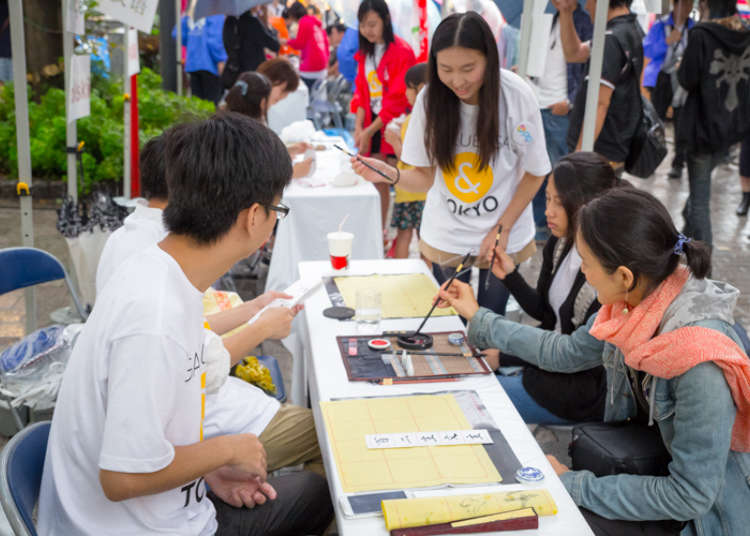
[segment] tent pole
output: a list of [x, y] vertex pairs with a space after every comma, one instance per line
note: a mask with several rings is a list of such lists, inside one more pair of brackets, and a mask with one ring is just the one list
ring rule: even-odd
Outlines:
[[[23, 9], [22, 2], [13, 0], [8, 2], [11, 40], [15, 103], [18, 174], [19, 182], [17, 189], [20, 199], [21, 227], [21, 239], [23, 247], [34, 247], [34, 236], [32, 202], [32, 182], [28, 109], [28, 97], [26, 79], [26, 60]], [[26, 333], [30, 333], [36, 329], [36, 313], [35, 294], [32, 286], [25, 290]], [[26, 191], [22, 187], [22, 183], [29, 187]], [[25, 191], [26, 195], [21, 194]]]
[[602, 68], [605, 37], [609, 4], [609, 0], [599, 0], [597, 4], [594, 22], [593, 37], [589, 65], [588, 80], [582, 134], [582, 151], [592, 151], [594, 147], [594, 141], [595, 127]]

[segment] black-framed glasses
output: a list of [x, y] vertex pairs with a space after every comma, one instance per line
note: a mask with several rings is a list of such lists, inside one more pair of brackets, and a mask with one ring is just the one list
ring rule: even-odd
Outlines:
[[276, 212], [279, 220], [282, 220], [286, 218], [290, 211], [290, 208], [282, 203], [279, 203], [279, 205], [268, 205], [268, 209]]

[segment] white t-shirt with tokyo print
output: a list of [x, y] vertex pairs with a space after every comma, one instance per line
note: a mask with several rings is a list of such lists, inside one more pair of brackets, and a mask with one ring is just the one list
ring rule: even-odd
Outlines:
[[40, 494], [39, 517], [39, 534], [88, 534], [133, 535], [160, 533], [202, 535], [214, 534], [217, 526], [213, 504], [207, 496], [203, 477], [161, 493], [114, 502], [105, 497], [99, 479], [99, 469], [128, 473], [152, 473], [167, 467], [175, 457], [174, 447], [196, 443], [202, 439], [205, 404], [205, 365], [203, 361], [203, 330], [202, 293], [192, 285], [174, 259], [155, 244], [129, 258], [112, 274], [118, 283], [105, 286], [75, 346], [64, 374], [50, 433]]
[[[546, 148], [542, 121], [536, 97], [531, 87], [515, 74], [501, 69], [500, 126], [500, 149], [489, 167], [479, 172], [476, 121], [479, 107], [461, 103], [461, 123], [458, 135], [453, 170], [436, 169], [434, 184], [428, 191], [420, 230], [420, 238], [434, 248], [461, 256], [470, 250], [477, 253], [484, 237], [498, 221], [512, 199], [525, 172], [538, 176], [545, 176], [551, 168]], [[401, 159], [406, 164], [421, 167], [432, 167], [425, 144], [425, 100], [427, 91], [423, 91], [417, 96], [404, 142]], [[511, 229], [507, 251], [511, 254], [521, 250], [535, 237], [535, 227], [530, 203]]]
[[377, 72], [378, 67], [384, 55], [386, 48], [386, 44], [374, 44], [374, 55], [366, 55], [365, 62], [365, 73], [368, 85], [370, 98], [370, 108], [374, 114], [379, 115], [382, 109], [382, 105], [383, 89], [382, 82], [379, 78]]

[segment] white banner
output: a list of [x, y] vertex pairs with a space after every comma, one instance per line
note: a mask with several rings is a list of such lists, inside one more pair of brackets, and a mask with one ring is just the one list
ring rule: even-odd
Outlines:
[[158, 3], [158, 0], [99, 0], [97, 9], [116, 20], [133, 27], [146, 33], [150, 33]]
[[65, 30], [69, 32], [81, 35], [85, 33], [84, 13], [81, 4], [81, 0], [65, 0], [66, 12], [66, 25]]
[[74, 55], [70, 59], [70, 88], [67, 95], [68, 101], [68, 122], [90, 115], [90, 87], [91, 83], [90, 66], [90, 55]]
[[130, 27], [128, 39], [129, 44], [128, 49], [128, 76], [131, 76], [140, 72], [138, 39], [138, 31]]

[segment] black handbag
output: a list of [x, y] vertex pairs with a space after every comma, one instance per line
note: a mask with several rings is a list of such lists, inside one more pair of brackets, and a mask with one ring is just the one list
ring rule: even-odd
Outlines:
[[623, 422], [619, 423], [591, 423], [573, 427], [572, 440], [569, 449], [573, 470], [588, 470], [599, 476], [626, 474], [664, 476], [668, 474], [668, 465], [671, 460], [671, 456], [664, 445], [657, 427], [633, 422]]
[[[652, 104], [640, 94], [641, 112], [639, 122], [630, 144], [628, 155], [625, 160], [625, 170], [630, 174], [640, 178], [649, 178], [667, 155], [667, 149], [664, 126]], [[636, 87], [640, 87], [639, 78], [631, 56], [620, 41], [616, 39], [626, 58], [631, 58], [628, 60], [630, 73], [636, 79]]]

